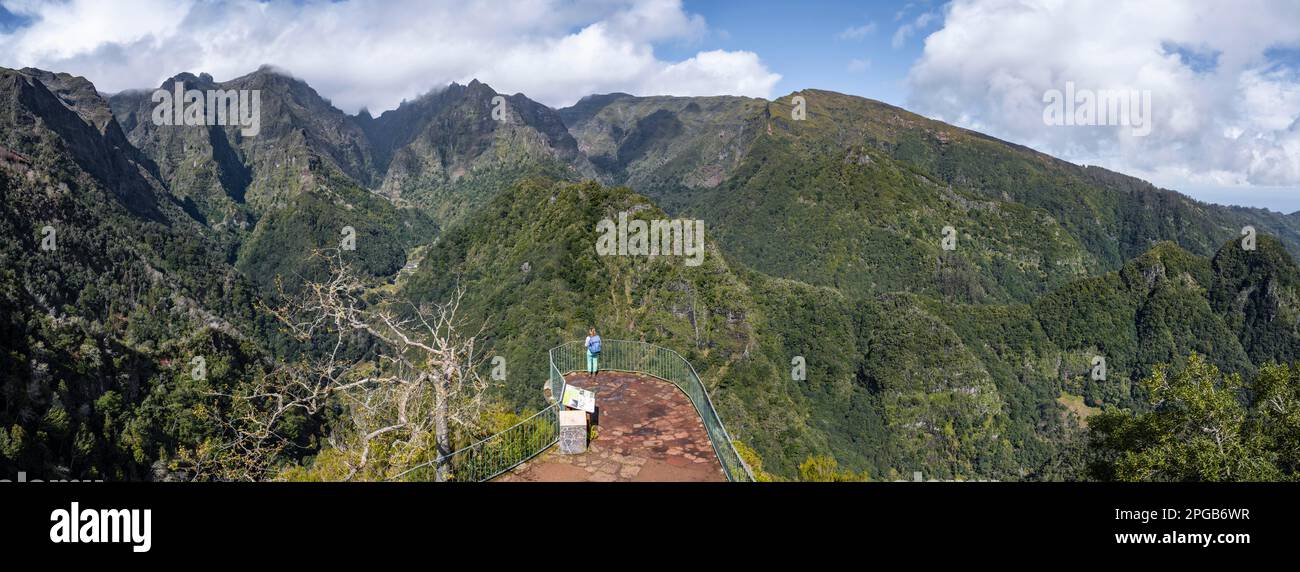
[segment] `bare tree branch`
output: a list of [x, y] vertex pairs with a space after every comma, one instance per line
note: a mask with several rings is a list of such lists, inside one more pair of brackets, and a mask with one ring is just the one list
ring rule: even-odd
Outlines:
[[[418, 307], [408, 302], [400, 305], [382, 296], [368, 304], [369, 289], [336, 251], [314, 253], [328, 262], [331, 276], [324, 281], [307, 283], [299, 296], [289, 296], [280, 288], [284, 302], [280, 307], [266, 309], [299, 341], [316, 349], [312, 356], [292, 366], [282, 366], [230, 394], [215, 393], [211, 395], [230, 410], [216, 418], [231, 438], [180, 456], [196, 478], [254, 480], [272, 477], [290, 441], [280, 433], [288, 415], [298, 413], [315, 417], [331, 407], [342, 412], [329, 437], [330, 447], [349, 465], [344, 480], [389, 478], [425, 461], [435, 461], [439, 481], [450, 477], [446, 456], [452, 452], [452, 431], [474, 428], [480, 416], [486, 383], [478, 373], [484, 361], [477, 346], [483, 327], [467, 337], [458, 314], [465, 291], [459, 286], [447, 302]], [[363, 358], [347, 357], [360, 346], [370, 349]]]

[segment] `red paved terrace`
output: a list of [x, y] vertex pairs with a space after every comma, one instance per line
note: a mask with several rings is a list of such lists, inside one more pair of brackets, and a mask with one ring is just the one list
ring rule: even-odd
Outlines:
[[725, 475], [695, 409], [685, 394], [669, 382], [638, 374], [615, 372], [603, 372], [589, 380], [584, 372], [566, 377], [569, 384], [596, 392], [597, 414], [593, 419], [598, 428], [598, 435], [584, 455], [564, 455], [554, 446], [543, 454], [497, 479], [503, 481], [671, 482], [675, 481], [698, 482], [725, 481]]

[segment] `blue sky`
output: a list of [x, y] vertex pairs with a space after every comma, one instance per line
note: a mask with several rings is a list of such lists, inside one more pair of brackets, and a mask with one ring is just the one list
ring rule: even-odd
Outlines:
[[[206, 72], [223, 81], [270, 63], [305, 80], [346, 112], [379, 112], [448, 83], [479, 79], [506, 93], [519, 92], [553, 107], [568, 106], [586, 94], [620, 91], [641, 95], [739, 95], [774, 98], [805, 88], [827, 89], [873, 98], [1083, 164], [1100, 165], [1211, 201], [1300, 212], [1300, 25], [1300, 2], [1289, 0], [1236, 0], [1230, 3], [1175, 0], [807, 0], [300, 0], [289, 2], [250, 0], [0, 0], [0, 67], [32, 66], [86, 76], [105, 92], [151, 87], [179, 72]], [[1108, 124], [1083, 126], [1053, 124], [1044, 116], [1046, 96], [1069, 85], [1087, 93], [1122, 92], [1150, 102]], [[1122, 125], [1119, 120], [1150, 125], [1146, 134]]]
[[28, 19], [20, 17], [9, 11], [2, 5], [0, 5], [0, 33], [5, 33], [22, 26], [28, 23]]
[[[743, 50], [757, 52], [766, 64], [782, 76], [775, 89], [775, 95], [782, 95], [804, 88], [813, 87], [861, 95], [899, 105], [905, 104], [905, 77], [911, 64], [921, 52], [923, 33], [911, 37], [897, 48], [890, 43], [898, 28], [925, 12], [938, 12], [933, 2], [922, 0], [869, 1], [837, 0], [798, 2], [767, 0], [686, 0], [683, 5], [688, 12], [702, 16], [708, 24], [709, 32], [701, 37], [663, 41], [654, 45], [657, 55], [666, 60], [683, 60], [702, 50]], [[11, 32], [33, 22], [33, 17], [13, 14], [0, 1], [0, 33]], [[576, 32], [583, 24], [571, 29]]]
[[764, 62], [783, 77], [774, 90], [778, 96], [811, 87], [860, 95], [898, 105], [904, 105], [906, 90], [905, 79], [910, 66], [921, 53], [923, 35], [912, 36], [896, 48], [892, 45], [893, 36], [902, 24], [912, 23], [920, 14], [936, 10], [927, 3], [893, 1], [780, 2], [773, 0], [756, 0], [741, 2], [722, 0], [687, 1], [687, 8], [704, 16], [713, 32], [700, 46], [677, 43], [665, 46], [664, 53], [671, 59], [686, 57], [700, 49], [753, 50], [760, 54]]

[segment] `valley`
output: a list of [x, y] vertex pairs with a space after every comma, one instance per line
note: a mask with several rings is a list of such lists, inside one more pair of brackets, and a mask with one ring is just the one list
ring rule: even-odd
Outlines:
[[[592, 96], [559, 110], [475, 81], [430, 92], [379, 115], [343, 113], [303, 81], [265, 67], [223, 83], [206, 74], [179, 74], [156, 88], [258, 92], [258, 133], [240, 125], [158, 125], [150, 89], [103, 95], [85, 78], [33, 69], [0, 71], [0, 275], [0, 472], [41, 469], [52, 478], [150, 480], [197, 479], [229, 444], [241, 409], [232, 396], [328, 353], [380, 368], [373, 338], [350, 334], [337, 347], [288, 330], [278, 310], [336, 274], [323, 252], [332, 252], [355, 273], [357, 307], [391, 309], [398, 317], [454, 299], [469, 330], [482, 326], [477, 351], [506, 359], [510, 374], [475, 393], [479, 414], [454, 428], [454, 442], [470, 441], [541, 407], [546, 350], [596, 327], [608, 338], [645, 341], [674, 349], [695, 365], [745, 459], [767, 480], [799, 480], [816, 464], [832, 462], [845, 477], [897, 481], [919, 471], [938, 480], [1077, 480], [1152, 476], [1108, 456], [1139, 437], [1122, 419], [1143, 419], [1165, 387], [1143, 382], [1187, 372], [1263, 383], [1251, 391], [1282, 395], [1300, 385], [1300, 356], [1300, 214], [1211, 205], [1115, 172], [1075, 164], [868, 99], [809, 88], [780, 98]], [[289, 412], [275, 421], [276, 448], [260, 479], [331, 479], [356, 462], [332, 447], [340, 405]], [[699, 227], [683, 256], [623, 255], [626, 220], [658, 237], [671, 219]], [[1241, 248], [1244, 227], [1259, 229], [1257, 249]], [[46, 225], [57, 232], [58, 249], [39, 247]], [[1257, 475], [1291, 478], [1292, 451], [1277, 472]], [[617, 236], [614, 256], [600, 252], [599, 240]], [[790, 375], [796, 356], [808, 365], [804, 380]], [[796, 96], [807, 105], [803, 120], [792, 113]], [[338, 248], [349, 227], [356, 249]], [[956, 230], [951, 249], [943, 244], [945, 226]], [[1094, 375], [1096, 357], [1105, 357], [1105, 375]]]

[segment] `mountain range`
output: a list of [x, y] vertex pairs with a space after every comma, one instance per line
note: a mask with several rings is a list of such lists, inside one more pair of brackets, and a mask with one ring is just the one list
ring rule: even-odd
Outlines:
[[[310, 253], [335, 246], [350, 227], [357, 247], [345, 255], [374, 285], [416, 303], [439, 301], [463, 286], [469, 319], [483, 321], [489, 352], [506, 357], [512, 374], [490, 391], [509, 410], [536, 409], [546, 374], [545, 351], [595, 324], [607, 338], [642, 339], [678, 350], [699, 368], [730, 431], [751, 464], [776, 477], [792, 477], [809, 457], [831, 456], [844, 468], [885, 479], [920, 471], [937, 478], [1053, 479], [1087, 477], [1071, 453], [1096, 410], [1147, 407], [1140, 378], [1197, 352], [1225, 371], [1250, 376], [1267, 362], [1300, 361], [1300, 214], [1206, 204], [1104, 168], [1080, 166], [873, 100], [810, 89], [778, 98], [593, 95], [558, 111], [476, 81], [433, 91], [381, 114], [345, 114], [301, 80], [267, 66], [231, 81], [180, 73], [157, 88], [260, 90], [261, 133], [245, 137], [236, 126], [159, 126], [152, 121], [151, 89], [103, 95], [84, 78], [32, 69], [0, 71], [0, 352], [0, 467], [112, 479], [168, 478], [178, 452], [205, 446], [221, 433], [200, 395], [240, 385], [306, 349], [278, 330], [266, 305], [326, 271]], [[643, 220], [683, 217], [705, 221], [707, 248], [704, 264], [694, 268], [670, 257], [597, 256], [596, 223], [621, 213]], [[285, 462], [309, 463], [327, 429], [328, 419], [297, 420], [298, 452]], [[1255, 250], [1241, 248], [1244, 227], [1259, 233]], [[791, 378], [796, 356], [808, 363], [806, 379]], [[190, 376], [194, 358], [202, 356], [208, 376]], [[1105, 379], [1093, 375], [1097, 358], [1105, 358]]]

